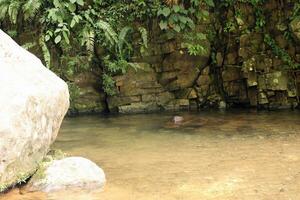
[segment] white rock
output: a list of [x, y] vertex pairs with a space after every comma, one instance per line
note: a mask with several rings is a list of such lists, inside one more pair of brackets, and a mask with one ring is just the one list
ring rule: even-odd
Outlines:
[[105, 176], [103, 170], [90, 160], [80, 157], [70, 157], [59, 160], [55, 160], [48, 166], [44, 170], [43, 168], [39, 169], [29, 182], [26, 187], [26, 191], [33, 191], [54, 192], [62, 190], [70, 189], [93, 190], [98, 190], [103, 189], [106, 181]]
[[67, 84], [44, 66], [38, 58], [21, 47], [0, 29], [0, 112], [0, 192], [6, 187], [14, 184], [28, 175], [35, 171], [38, 164], [49, 150], [49, 147], [55, 139], [59, 130], [63, 118], [66, 113], [69, 106], [69, 96]]

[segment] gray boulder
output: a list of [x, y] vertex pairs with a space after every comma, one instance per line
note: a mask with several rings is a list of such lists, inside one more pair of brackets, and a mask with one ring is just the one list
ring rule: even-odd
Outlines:
[[44, 66], [39, 59], [32, 54], [22, 48], [16, 43], [6, 34], [0, 30], [0, 121], [0, 193], [8, 187], [26, 179], [35, 171], [39, 163], [49, 150], [49, 146], [53, 143], [57, 135], [62, 121], [69, 107], [69, 96], [67, 84]]
[[55, 160], [46, 166], [40, 168], [34, 176], [30, 180], [26, 187], [26, 191], [33, 191], [54, 192], [62, 190], [70, 189], [91, 190], [101, 190], [104, 186], [106, 181], [105, 176], [103, 170], [90, 160], [80, 157], [70, 157], [60, 160]]

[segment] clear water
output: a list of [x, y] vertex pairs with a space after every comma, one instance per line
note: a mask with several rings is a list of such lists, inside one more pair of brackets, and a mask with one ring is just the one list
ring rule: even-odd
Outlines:
[[103, 168], [107, 177], [107, 183], [103, 193], [86, 193], [79, 191], [75, 193], [64, 191], [58, 194], [21, 193], [18, 188], [2, 196], [0, 200], [33, 200], [43, 199], [60, 200], [64, 199], [103, 200], [206, 200], [214, 199], [227, 200], [300, 200], [300, 113], [295, 111], [283, 112], [267, 112], [245, 111], [215, 112], [183, 113], [176, 113], [184, 117], [184, 122], [178, 126], [171, 122], [175, 113], [165, 113], [138, 115], [92, 116], [65, 119], [58, 138], [52, 148], [61, 149], [70, 155], [81, 156], [91, 159]]

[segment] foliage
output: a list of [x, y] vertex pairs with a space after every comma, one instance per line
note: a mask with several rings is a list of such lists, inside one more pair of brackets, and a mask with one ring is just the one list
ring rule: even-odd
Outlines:
[[112, 77], [113, 76], [110, 76], [105, 73], [103, 73], [102, 77], [103, 81], [102, 79], [103, 84], [103, 88], [106, 93], [111, 96], [116, 94], [115, 86], [115, 82]]
[[203, 55], [207, 53], [207, 49], [203, 46], [203, 42], [208, 39], [207, 38], [206, 34], [201, 33], [189, 32], [191, 33], [187, 33], [184, 37], [185, 41], [184, 45], [186, 46], [190, 55], [194, 55], [195, 56], [199, 55]]
[[293, 61], [289, 54], [283, 49], [279, 47], [276, 43], [274, 39], [272, 39], [270, 35], [266, 34], [264, 38], [264, 42], [270, 47], [275, 56], [277, 56], [286, 64], [288, 68], [294, 69], [298, 69], [300, 68], [300, 64]]
[[[215, 3], [211, 0], [204, 0], [206, 1], [198, 0], [190, 0], [180, 4], [175, 3], [172, 5], [167, 4], [160, 7], [157, 13], [157, 15], [160, 19], [159, 25], [162, 30], [166, 30], [170, 29], [176, 31], [176, 32], [180, 32], [184, 31], [188, 29], [194, 29], [197, 22], [197, 21], [204, 20], [208, 18], [209, 13], [205, 8], [204, 10], [204, 5], [207, 5], [213, 7]], [[201, 8], [202, 5], [202, 10]]]
[[[247, 34], [253, 32], [259, 32], [264, 34], [264, 41], [271, 49], [273, 54], [283, 61], [287, 68], [292, 69], [299, 69], [300, 65], [292, 59], [288, 52], [278, 46], [274, 40], [271, 35], [264, 33], [266, 32], [265, 28], [266, 24], [266, 17], [267, 13], [264, 13], [264, 4], [267, 0], [225, 0], [219, 3], [221, 4], [215, 4], [222, 8], [229, 13], [229, 11], [234, 11], [234, 18], [229, 15], [229, 17], [225, 15], [228, 19], [224, 24], [223, 29], [225, 33], [237, 32], [237, 25], [243, 24], [241, 18], [242, 20], [242, 13], [238, 6], [234, 6], [240, 3], [247, 4], [253, 7], [255, 20], [255, 23], [253, 27], [249, 27], [240, 31], [244, 34]], [[300, 1], [294, 3], [294, 7], [292, 12], [288, 20], [291, 21], [300, 15]], [[285, 39], [290, 42], [294, 42], [294, 40], [289, 26], [283, 33]], [[283, 25], [287, 24], [287, 21], [282, 22]], [[237, 20], [232, 20], [235, 18]]]
[[[102, 82], [105, 92], [110, 95], [115, 94], [115, 83], [112, 77], [124, 73], [131, 68], [136, 69], [140, 67], [130, 62], [135, 50], [138, 46], [141, 54], [145, 52], [149, 45], [148, 30], [152, 28], [152, 22], [158, 21], [161, 31], [179, 34], [184, 40], [184, 44], [190, 55], [202, 55], [208, 52], [203, 44], [205, 40], [212, 38], [213, 33], [197, 31], [197, 24], [208, 19], [210, 9], [217, 9], [221, 8], [225, 11], [234, 10], [235, 20], [231, 16], [223, 28], [224, 32], [229, 34], [238, 30], [243, 13], [235, 6], [238, 2], [251, 5], [255, 12], [255, 26], [243, 31], [256, 31], [263, 32], [266, 25], [266, 18], [262, 8], [265, 0], [163, 0], [94, 0], [90, 1], [76, 0], [0, 0], [0, 22], [4, 21], [8, 22], [14, 27], [32, 25], [40, 28], [40, 38], [35, 42], [23, 44], [28, 49], [38, 44], [42, 52], [45, 64], [50, 68], [55, 64], [51, 60], [54, 49], [60, 58], [68, 60], [67, 65], [62, 71], [64, 77], [77, 72], [89, 70], [90, 65], [96, 64], [103, 73]], [[266, 36], [265, 41], [277, 56], [283, 59], [286, 64], [293, 68], [297, 67], [286, 52], [278, 47], [271, 37]], [[290, 17], [291, 20], [300, 15], [300, 2], [296, 2]], [[79, 57], [88, 57], [87, 61], [84, 66], [80, 66]], [[18, 36], [17, 27], [9, 32], [14, 37]], [[285, 32], [285, 38], [292, 38], [290, 32]], [[101, 53], [97, 53], [99, 49], [104, 49]]]
[[23, 19], [27, 20], [35, 16], [35, 15], [38, 11], [44, 2], [41, 0], [0, 0], [0, 21], [4, 20], [6, 16], [7, 17], [8, 17], [10, 21], [14, 24], [15, 24], [17, 23], [18, 15], [19, 17], [22, 12]]
[[190, 18], [188, 16], [189, 12], [182, 6], [176, 5], [174, 5], [170, 8], [167, 6], [160, 9], [157, 14], [162, 18], [162, 19], [159, 24], [161, 29], [164, 30], [169, 28], [175, 30], [176, 32], [180, 32], [180, 31], [185, 29], [188, 27], [192, 29], [195, 27], [194, 21]]
[[292, 20], [299, 16], [300, 16], [300, 2], [299, 1], [295, 3], [294, 6], [293, 11], [290, 17], [290, 20]]
[[67, 82], [69, 90], [70, 96], [70, 108], [74, 108], [75, 107], [74, 103], [75, 105], [75, 101], [80, 95], [80, 88], [78, 86], [71, 82]]
[[[153, 15], [157, 12], [156, 8], [160, 5], [159, 1], [151, 1], [135, 0], [128, 4], [125, 0], [115, 1], [109, 1], [95, 0], [88, 3], [82, 0], [66, 0], [62, 1], [56, 0], [51, 0], [47, 1], [43, 0], [0, 0], [0, 21], [6, 20], [15, 25], [18, 21], [34, 21], [42, 30], [40, 37], [37, 43], [27, 44], [23, 46], [28, 48], [38, 44], [41, 48], [44, 58], [45, 65], [50, 68], [52, 64], [50, 46], [60, 49], [59, 51], [62, 57], [73, 57], [76, 55], [87, 56], [90, 62], [94, 60], [96, 46], [101, 46], [106, 49], [104, 57], [111, 59], [109, 63], [100, 58], [103, 62], [104, 66], [102, 66], [104, 72], [111, 76], [117, 73], [124, 73], [131, 65], [127, 63], [132, 53], [132, 46], [127, 40], [130, 34], [134, 34], [136, 32], [140, 33], [141, 39], [140, 45], [141, 51], [145, 51], [148, 46], [147, 30], [141, 26], [132, 27], [122, 25], [127, 24], [137, 19], [141, 20], [149, 15]], [[64, 73], [69, 74], [76, 69], [76, 62], [69, 61], [68, 63], [68, 69], [64, 70]], [[72, 46], [80, 46], [81, 52], [75, 52]], [[112, 66], [119, 69], [114, 71]]]

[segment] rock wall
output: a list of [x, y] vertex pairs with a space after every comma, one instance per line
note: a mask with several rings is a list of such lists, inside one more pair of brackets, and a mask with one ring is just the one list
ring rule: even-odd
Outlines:
[[[118, 110], [122, 112], [133, 112], [155, 110], [197, 109], [208, 107], [218, 107], [222, 108], [236, 106], [263, 108], [267, 109], [288, 108], [295, 108], [299, 106], [300, 70], [291, 70], [287, 65], [265, 41], [266, 35], [271, 35], [276, 45], [290, 56], [293, 62], [298, 63], [300, 58], [299, 40], [300, 36], [300, 18], [290, 21], [288, 17], [292, 12], [294, 5], [293, 1], [283, 3], [269, 0], [260, 8], [265, 16], [265, 23], [261, 29], [257, 30], [257, 15], [252, 5], [243, 3], [239, 3], [220, 14], [215, 10], [211, 12], [210, 20], [204, 24], [198, 25], [199, 32], [212, 27], [210, 31], [215, 32], [216, 36], [213, 41], [204, 41], [203, 45], [208, 49], [207, 54], [202, 56], [190, 56], [187, 52], [180, 37], [159, 31], [155, 25], [152, 30], [151, 46], [145, 55], [136, 57], [132, 60], [151, 70], [145, 71], [131, 72], [123, 76], [116, 77], [117, 85], [119, 92], [117, 96], [108, 99], [109, 110]], [[232, 29], [226, 32], [225, 27], [232, 23]], [[285, 37], [287, 32], [292, 32], [292, 38]]]
[[[300, 70], [290, 70], [281, 58], [274, 54], [273, 50], [268, 46], [265, 40], [266, 34], [271, 35], [278, 47], [287, 52], [295, 63], [299, 63], [300, 53], [299, 43], [300, 19], [296, 18], [289, 23], [288, 17], [293, 8], [293, 2], [282, 4], [276, 1], [267, 1], [262, 9], [266, 18], [266, 23], [261, 30], [254, 30], [258, 19], [252, 5], [243, 3], [238, 4], [220, 14], [216, 10], [211, 12], [211, 20], [198, 26], [200, 32], [214, 24], [213, 28], [217, 35], [213, 41], [206, 40], [202, 43], [209, 50], [205, 56], [189, 56], [182, 42], [181, 37], [159, 31], [155, 25], [152, 29], [151, 46], [145, 55], [134, 57], [133, 61], [148, 67], [148, 71], [131, 72], [123, 76], [115, 78], [120, 93], [116, 96], [107, 100], [111, 110], [118, 108], [120, 112], [131, 112], [157, 110], [196, 109], [207, 107], [228, 107], [235, 106], [254, 107], [270, 109], [277, 108], [294, 108], [299, 106], [300, 80]], [[233, 30], [226, 31], [227, 22], [233, 23]], [[285, 35], [287, 31], [292, 31], [292, 43]], [[243, 14], [236, 15], [237, 10]]]
[[[214, 36], [202, 42], [207, 50], [206, 54], [201, 56], [189, 56], [180, 34], [174, 34], [170, 32], [161, 31], [154, 19], [149, 31], [149, 48], [142, 55], [137, 51], [131, 61], [139, 65], [144, 70], [130, 71], [124, 75], [114, 77], [118, 94], [112, 97], [107, 97], [101, 87], [101, 67], [94, 65], [88, 70], [81, 70], [63, 78], [71, 83], [71, 104], [70, 113], [85, 113], [111, 111], [128, 112], [144, 112], [162, 110], [195, 109], [210, 107], [230, 107], [234, 106], [253, 107], [266, 109], [285, 108], [294, 108], [299, 106], [300, 80], [300, 71], [296, 69], [291, 70], [291, 63], [300, 64], [300, 17], [290, 18], [296, 1], [290, 0], [279, 1], [275, 0], [267, 0], [256, 8], [252, 5], [247, 3], [237, 3], [224, 9], [217, 5], [211, 10], [209, 20], [196, 26], [196, 31], [203, 32]], [[87, 64], [86, 58], [79, 58], [74, 50], [74, 58], [70, 57], [75, 64], [81, 67]], [[57, 54], [55, 65], [65, 67], [69, 64]], [[272, 48], [265, 38], [269, 35], [280, 50]], [[264, 20], [260, 19], [258, 15], [262, 15]], [[59, 70], [55, 73], [60, 74]]]

